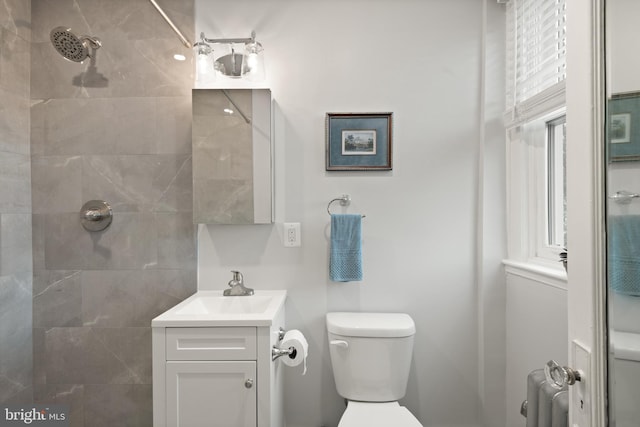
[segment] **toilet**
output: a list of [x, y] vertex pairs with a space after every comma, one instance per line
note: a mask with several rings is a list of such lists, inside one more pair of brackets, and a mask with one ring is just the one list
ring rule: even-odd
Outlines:
[[402, 313], [363, 313], [334, 312], [326, 314], [326, 319], [332, 367], [338, 394], [347, 400], [347, 407], [337, 427], [422, 427], [421, 423], [404, 407], [399, 405], [398, 400], [405, 396], [411, 362], [415, 329], [415, 323], [409, 315]]
[[610, 404], [613, 410], [610, 416], [616, 427], [636, 427], [640, 418], [640, 410], [637, 397], [637, 386], [640, 382], [640, 334], [636, 333], [610, 330], [611, 345], [610, 350], [613, 356], [609, 368], [612, 373], [612, 394], [613, 398]]

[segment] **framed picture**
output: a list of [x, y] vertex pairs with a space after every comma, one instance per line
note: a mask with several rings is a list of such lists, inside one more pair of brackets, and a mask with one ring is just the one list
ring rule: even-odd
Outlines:
[[326, 113], [326, 171], [333, 171], [392, 170], [392, 113], [387, 112], [383, 113]]
[[611, 116], [609, 128], [610, 142], [613, 144], [622, 143], [626, 143], [630, 142], [630, 113], [622, 113], [618, 114], [612, 114]]
[[606, 126], [607, 137], [608, 141], [607, 148], [608, 159], [613, 162], [630, 161], [636, 161], [640, 160], [640, 126], [636, 126], [633, 121], [640, 117], [640, 92], [632, 92], [628, 93], [613, 94], [608, 102], [608, 114]]

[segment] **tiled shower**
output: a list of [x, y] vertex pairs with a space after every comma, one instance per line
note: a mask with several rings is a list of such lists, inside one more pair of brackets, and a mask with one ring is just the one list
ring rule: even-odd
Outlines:
[[30, 164], [29, 111], [30, 94], [29, 67], [31, 30], [28, 2], [13, 0], [0, 4], [0, 182], [0, 280], [0, 368], [0, 402], [11, 402], [30, 401], [32, 392], [32, 316], [31, 312], [32, 300], [31, 189]]
[[[192, 84], [190, 53], [182, 46], [147, 0], [31, 0], [10, 0], [0, 5], [0, 23], [2, 27], [0, 66], [0, 108], [11, 121], [0, 121], [0, 158], [2, 181], [12, 185], [0, 189], [0, 239], [2, 250], [0, 302], [0, 401], [62, 403], [70, 404], [72, 426], [151, 425], [151, 319], [196, 290], [196, 244], [192, 213], [190, 92]], [[67, 62], [51, 46], [48, 33], [57, 26], [68, 26], [76, 33], [98, 37], [104, 46], [95, 52], [92, 65]], [[103, 232], [88, 232], [80, 225], [79, 211], [84, 202], [94, 199], [106, 200], [114, 210], [113, 224]], [[193, 33], [193, 3], [185, 0], [163, 0], [163, 7], [188, 35]], [[187, 54], [187, 61], [175, 61], [173, 53]]]

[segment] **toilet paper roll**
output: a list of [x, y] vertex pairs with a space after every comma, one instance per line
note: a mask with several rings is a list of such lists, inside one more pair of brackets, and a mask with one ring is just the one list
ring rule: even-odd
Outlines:
[[280, 349], [288, 349], [292, 347], [296, 350], [293, 355], [286, 355], [280, 358], [285, 365], [293, 367], [303, 364], [303, 371], [302, 375], [305, 375], [307, 370], [306, 361], [308, 354], [308, 344], [306, 339], [302, 333], [298, 330], [294, 329], [286, 332], [280, 344]]

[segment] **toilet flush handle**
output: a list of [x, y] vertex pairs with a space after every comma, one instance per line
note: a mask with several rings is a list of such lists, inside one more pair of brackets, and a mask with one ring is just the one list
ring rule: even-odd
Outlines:
[[343, 340], [332, 340], [331, 339], [330, 344], [341, 348], [348, 348], [348, 342]]

